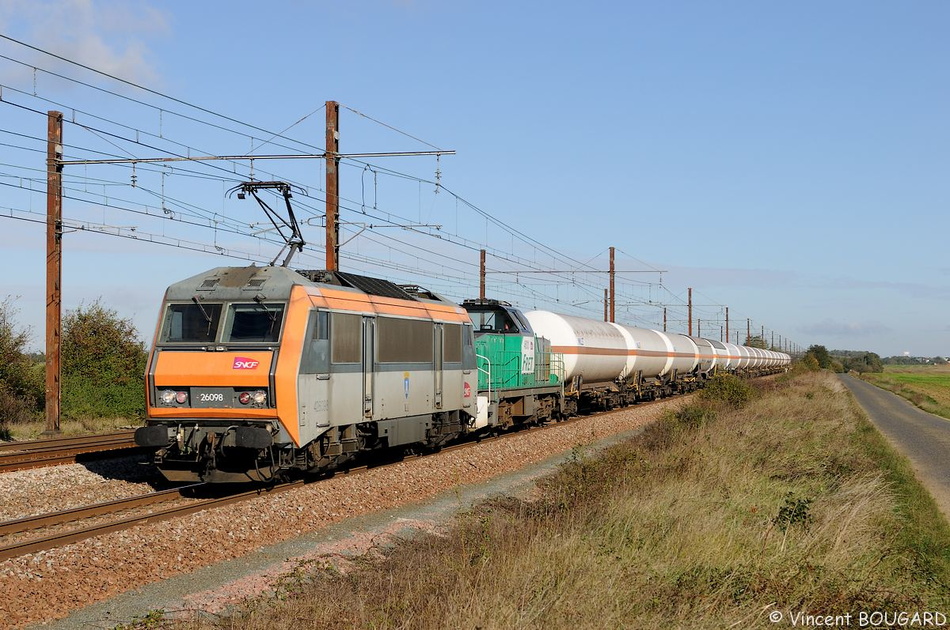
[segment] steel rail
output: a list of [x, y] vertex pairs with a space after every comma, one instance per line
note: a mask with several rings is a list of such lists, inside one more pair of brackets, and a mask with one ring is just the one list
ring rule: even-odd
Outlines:
[[[0, 547], [0, 561], [39, 551], [49, 550], [100, 535], [132, 528], [137, 525], [167, 520], [242, 501], [266, 494], [277, 494], [292, 490], [316, 481], [312, 478], [296, 480], [268, 488], [261, 488], [213, 499], [207, 499], [191, 504], [166, 508], [148, 514], [128, 517], [68, 532], [62, 532], [14, 543]], [[132, 508], [135, 501], [142, 500], [142, 505], [172, 500], [177, 496], [166, 496], [158, 499], [159, 492], [148, 495], [72, 509], [65, 511], [0, 523], [0, 534], [20, 533], [32, 529], [60, 524], [106, 513], [103, 508], [108, 511], [119, 511]], [[339, 471], [344, 474], [359, 474], [378, 467], [368, 464]], [[474, 441], [446, 446], [442, 451], [456, 450], [474, 446], [479, 443]], [[162, 492], [180, 496], [181, 487]], [[130, 504], [122, 508], [109, 510], [109, 506], [121, 505], [124, 501]], [[488, 436], [481, 441], [493, 439]], [[386, 466], [396, 462], [386, 462]], [[407, 457], [411, 459], [421, 455]]]
[[258, 489], [224, 497], [204, 500], [188, 505], [168, 507], [148, 514], [129, 517], [80, 529], [27, 540], [0, 547], [0, 561], [31, 553], [60, 547], [96, 536], [127, 529], [140, 524], [163, 521], [246, 500], [263, 494], [284, 492], [303, 484], [302, 480], [270, 488]]
[[82, 436], [74, 438], [61, 438], [11, 443], [0, 445], [0, 473], [75, 462], [77, 455], [137, 449], [132, 431], [93, 436]]
[[27, 531], [81, 520], [93, 517], [127, 510], [181, 498], [183, 490], [204, 486], [206, 484], [194, 484], [187, 486], [181, 487], [120, 499], [54, 512], [31, 516], [0, 522], [0, 536], [22, 533]]
[[127, 430], [102, 434], [32, 440], [17, 441], [0, 443], [0, 452], [7, 451], [26, 451], [35, 452], [73, 446], [81, 446], [109, 441], [122, 439], [131, 440], [135, 432]]

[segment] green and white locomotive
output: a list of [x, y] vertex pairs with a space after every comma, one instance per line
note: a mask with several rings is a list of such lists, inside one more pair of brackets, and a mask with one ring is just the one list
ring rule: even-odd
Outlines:
[[489, 427], [504, 429], [558, 419], [571, 414], [564, 407], [563, 362], [558, 354], [552, 353], [550, 341], [536, 334], [520, 310], [503, 301], [486, 299], [465, 300], [462, 306], [468, 311], [474, 325], [476, 361], [478, 372], [478, 388], [477, 409], [474, 430]]

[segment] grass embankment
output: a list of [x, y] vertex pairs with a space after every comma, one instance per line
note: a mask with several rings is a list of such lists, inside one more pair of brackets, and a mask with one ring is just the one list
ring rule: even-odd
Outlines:
[[[443, 536], [428, 536], [405, 542], [383, 560], [355, 559], [342, 570], [329, 562], [304, 567], [284, 580], [274, 597], [250, 601], [233, 616], [186, 622], [174, 627], [262, 629], [267, 628], [663, 628], [792, 627], [790, 614], [853, 615], [855, 627], [860, 611], [950, 611], [950, 529], [903, 459], [898, 457], [861, 415], [833, 374], [810, 373], [754, 385], [757, 393], [739, 410], [721, 402], [690, 406], [652, 426], [636, 440], [612, 448], [598, 457], [579, 455], [543, 483], [540, 499], [497, 499], [463, 514], [456, 529]], [[747, 385], [730, 383], [725, 392], [741, 404]], [[785, 616], [776, 624], [768, 619], [776, 610]]]
[[[60, 424], [60, 437], [67, 437], [108, 433], [142, 426], [142, 422], [125, 418], [89, 418], [81, 420], [62, 420]], [[45, 421], [38, 420], [30, 422], [24, 422], [5, 426], [2, 436], [3, 439], [22, 440], [33, 440], [51, 437], [43, 434], [46, 429]]]
[[950, 418], [950, 365], [929, 365], [925, 366], [886, 366], [884, 373], [867, 373], [860, 375], [863, 379], [877, 386], [900, 395], [927, 412], [946, 418]]

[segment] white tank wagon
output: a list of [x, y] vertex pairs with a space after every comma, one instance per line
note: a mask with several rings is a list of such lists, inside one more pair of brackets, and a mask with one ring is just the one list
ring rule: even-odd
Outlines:
[[552, 352], [562, 355], [567, 396], [576, 397], [581, 408], [606, 408], [693, 390], [718, 371], [758, 374], [782, 368], [791, 361], [787, 354], [679, 334], [663, 332], [546, 311], [536, 310], [523, 313], [537, 335], [550, 340]]
[[696, 370], [701, 374], [709, 374], [715, 370], [720, 360], [720, 354], [715, 346], [713, 346], [713, 341], [698, 337], [691, 337], [692, 341], [696, 344], [698, 350]]
[[584, 383], [593, 384], [608, 383], [633, 371], [636, 358], [629, 351], [632, 341], [621, 328], [610, 323], [567, 315], [562, 315], [546, 311], [529, 311], [524, 314], [535, 332], [551, 341], [553, 352], [563, 354], [564, 381], [569, 383], [582, 377]]
[[692, 338], [686, 335], [671, 333], [666, 333], [669, 337], [673, 345], [670, 368], [678, 375], [691, 374], [695, 372], [699, 364], [700, 354], [698, 346]]
[[761, 367], [763, 363], [763, 359], [762, 350], [754, 347], [748, 347], [751, 356], [751, 360], [750, 367], [753, 369], [757, 369]]
[[608, 408], [689, 390], [694, 386], [685, 375], [695, 372], [700, 360], [699, 346], [690, 337], [545, 311], [528, 311], [525, 315], [535, 332], [551, 341], [552, 351], [563, 358], [566, 396], [574, 398], [582, 408]]

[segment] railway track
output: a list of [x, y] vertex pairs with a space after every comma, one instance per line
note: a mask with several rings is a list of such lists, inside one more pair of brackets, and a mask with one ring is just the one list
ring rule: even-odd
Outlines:
[[[0, 561], [26, 554], [55, 548], [96, 536], [133, 527], [140, 524], [176, 518], [204, 510], [245, 500], [264, 493], [286, 491], [303, 482], [266, 489], [257, 489], [215, 498], [197, 499], [187, 497], [183, 491], [200, 488], [206, 484], [197, 484], [56, 512], [7, 521], [0, 524], [0, 537], [18, 539], [0, 546]], [[64, 529], [64, 526], [99, 517], [107, 517], [93, 524], [78, 528]], [[176, 505], [143, 511], [154, 505], [176, 501]], [[26, 537], [27, 532], [42, 529], [51, 530], [34, 537]]]
[[[171, 519], [251, 499], [264, 494], [275, 495], [318, 481], [324, 477], [309, 477], [272, 486], [211, 498], [188, 498], [183, 492], [211, 487], [207, 484], [198, 484], [57, 512], [12, 520], [0, 523], [0, 561], [35, 552], [52, 549], [99, 535], [132, 528], [138, 525]], [[422, 456], [413, 454], [393, 459], [386, 459], [344, 469], [339, 474], [356, 475], [378, 467]], [[443, 447], [442, 452], [456, 451], [475, 447], [486, 442], [504, 438], [511, 433], [501, 433]], [[526, 428], [515, 433], [542, 431], [548, 428], [582, 421], [591, 416], [578, 416], [560, 422]], [[97, 521], [90, 525], [67, 528], [88, 519]], [[158, 504], [172, 502], [176, 505], [149, 509]], [[32, 538], [28, 532], [48, 530]], [[644, 406], [656, 404], [648, 401]]]
[[[251, 499], [263, 494], [274, 495], [293, 490], [303, 485], [317, 481], [323, 477], [308, 477], [268, 487], [254, 489], [220, 497], [195, 499], [186, 496], [185, 492], [209, 487], [208, 484], [197, 484], [66, 510], [0, 522], [0, 561], [31, 553], [52, 549], [107, 533], [129, 529], [138, 525], [181, 517], [198, 512]], [[387, 459], [345, 469], [339, 474], [354, 475], [376, 468], [423, 455], [407, 455], [393, 460]], [[446, 452], [475, 447], [484, 442], [504, 438], [506, 434], [482, 436], [478, 441], [464, 442], [447, 446], [440, 450]], [[69, 528], [85, 520], [96, 520], [94, 524]], [[552, 424], [522, 430], [521, 432], [543, 430]], [[175, 505], [153, 509], [156, 504], [176, 502]], [[578, 416], [557, 424], [574, 422], [584, 419]], [[28, 536], [33, 531], [40, 531], [40, 535]]]
[[132, 451], [140, 448], [134, 443], [134, 431], [120, 431], [113, 433], [85, 436], [57, 438], [7, 443], [0, 444], [0, 473], [76, 462], [78, 456], [97, 453], [110, 454], [116, 451]]

